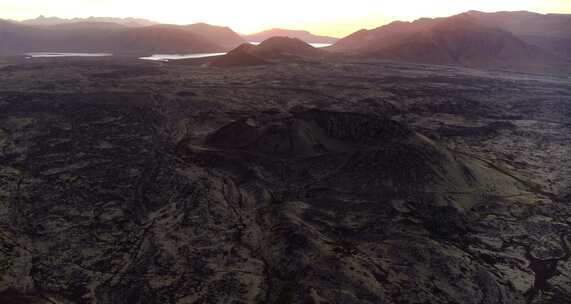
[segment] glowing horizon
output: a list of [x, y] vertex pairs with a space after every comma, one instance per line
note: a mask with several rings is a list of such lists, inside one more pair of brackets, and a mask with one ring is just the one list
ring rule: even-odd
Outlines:
[[489, 12], [502, 11], [519, 11], [524, 10], [541, 13], [571, 13], [571, 0], [481, 0], [477, 2], [465, 0], [401, 0], [396, 3], [383, 0], [353, 0], [349, 5], [347, 1], [305, 0], [274, 1], [254, 0], [233, 1], [229, 0], [212, 0], [197, 5], [181, 0], [163, 0], [159, 7], [155, 3], [130, 0], [119, 1], [110, 0], [3, 0], [0, 6], [0, 19], [22, 20], [35, 18], [39, 16], [66, 18], [83, 18], [91, 16], [142, 18], [162, 23], [185, 24], [200, 22], [228, 26], [237, 32], [244, 34], [249, 34], [273, 28], [302, 29], [317, 34], [341, 37], [363, 28], [374, 28], [396, 20], [409, 21], [423, 17], [444, 17], [472, 10]]

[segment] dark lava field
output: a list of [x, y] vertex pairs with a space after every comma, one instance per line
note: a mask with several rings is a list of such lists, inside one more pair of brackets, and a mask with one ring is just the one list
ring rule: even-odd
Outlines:
[[168, 63], [153, 63], [119, 58], [33, 59], [0, 58], [0, 303], [417, 303], [507, 304], [512, 303], [571, 303], [571, 79], [568, 73], [531, 72], [395, 63], [291, 63], [227, 69]]

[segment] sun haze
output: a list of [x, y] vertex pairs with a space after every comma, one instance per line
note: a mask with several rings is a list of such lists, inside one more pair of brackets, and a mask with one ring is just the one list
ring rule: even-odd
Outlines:
[[112, 0], [2, 0], [0, 4], [0, 18], [19, 20], [34, 18], [40, 15], [66, 18], [95, 16], [118, 17], [132, 17], [145, 18], [163, 23], [183, 24], [201, 22], [229, 26], [241, 33], [250, 33], [274, 27], [305, 29], [315, 33], [336, 36], [343, 36], [362, 28], [373, 28], [395, 20], [412, 20], [422, 17], [432, 17], [447, 16], [470, 10], [493, 11], [514, 10], [525, 10], [543, 13], [571, 13], [571, 0], [482, 0], [478, 1], [458, 0], [401, 0], [397, 1], [375, 0], [334, 1], [330, 0], [295, 0], [283, 1], [249, 0], [240, 1], [228, 0], [195, 1], [171, 0], [156, 1]]

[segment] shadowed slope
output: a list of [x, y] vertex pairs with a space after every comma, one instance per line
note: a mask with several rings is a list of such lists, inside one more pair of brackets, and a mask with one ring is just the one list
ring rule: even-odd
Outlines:
[[[270, 173], [264, 177], [267, 181], [278, 180], [270, 177], [277, 174], [280, 169], [276, 167], [279, 159], [290, 163], [288, 178], [290, 186], [304, 192], [320, 189], [334, 189], [347, 193], [376, 193], [389, 196], [428, 195], [439, 201], [446, 202], [445, 197], [459, 195], [460, 207], [468, 207], [475, 203], [473, 194], [478, 195], [489, 191], [492, 181], [505, 186], [506, 192], [516, 192], [524, 188], [518, 181], [451, 152], [423, 136], [415, 133], [396, 122], [385, 118], [348, 113], [341, 113], [312, 110], [285, 115], [252, 117], [230, 124], [207, 136], [203, 147], [211, 149], [216, 158], [227, 159], [224, 163], [239, 162], [246, 166], [253, 166], [257, 163]], [[204, 156], [207, 152], [197, 153]]]
[[489, 26], [500, 28], [513, 33], [526, 42], [571, 60], [571, 21], [571, 14], [541, 14], [523, 11], [519, 12], [507, 12], [487, 13], [475, 11], [471, 11], [467, 13], [480, 22]]
[[250, 53], [250, 50], [255, 46], [248, 44], [244, 44], [224, 55], [217, 58], [210, 62], [210, 66], [221, 67], [229, 67], [252, 66], [263, 65], [268, 64], [268, 62]]
[[479, 65], [484, 64], [520, 64], [556, 62], [557, 58], [538, 48], [528, 44], [511, 33], [501, 29], [486, 26], [468, 14], [462, 14], [453, 17], [432, 19], [420, 19], [412, 23], [402, 22], [397, 22], [369, 31], [360, 31], [343, 39], [334, 45], [330, 50], [349, 52], [364, 57], [426, 63]]

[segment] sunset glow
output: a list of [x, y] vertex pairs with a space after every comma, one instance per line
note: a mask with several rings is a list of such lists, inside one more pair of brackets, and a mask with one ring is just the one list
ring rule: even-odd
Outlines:
[[163, 23], [185, 24], [199, 22], [229, 26], [241, 33], [249, 33], [275, 27], [305, 29], [321, 34], [343, 36], [359, 29], [376, 27], [395, 20], [412, 20], [422, 17], [448, 16], [469, 10], [494, 11], [511, 10], [525, 10], [544, 13], [571, 13], [571, 0], [482, 0], [478, 1], [458, 0], [401, 0], [397, 1], [371, 0], [338, 1], [324, 0], [295, 0], [283, 1], [249, 0], [240, 1], [226, 0], [196, 1], [168, 0], [159, 1], [109, 0], [56, 0], [52, 1], [34, 0], [1, 0], [0, 5], [0, 18], [19, 20], [34, 18], [40, 15], [65, 18], [97, 16], [144, 18]]

